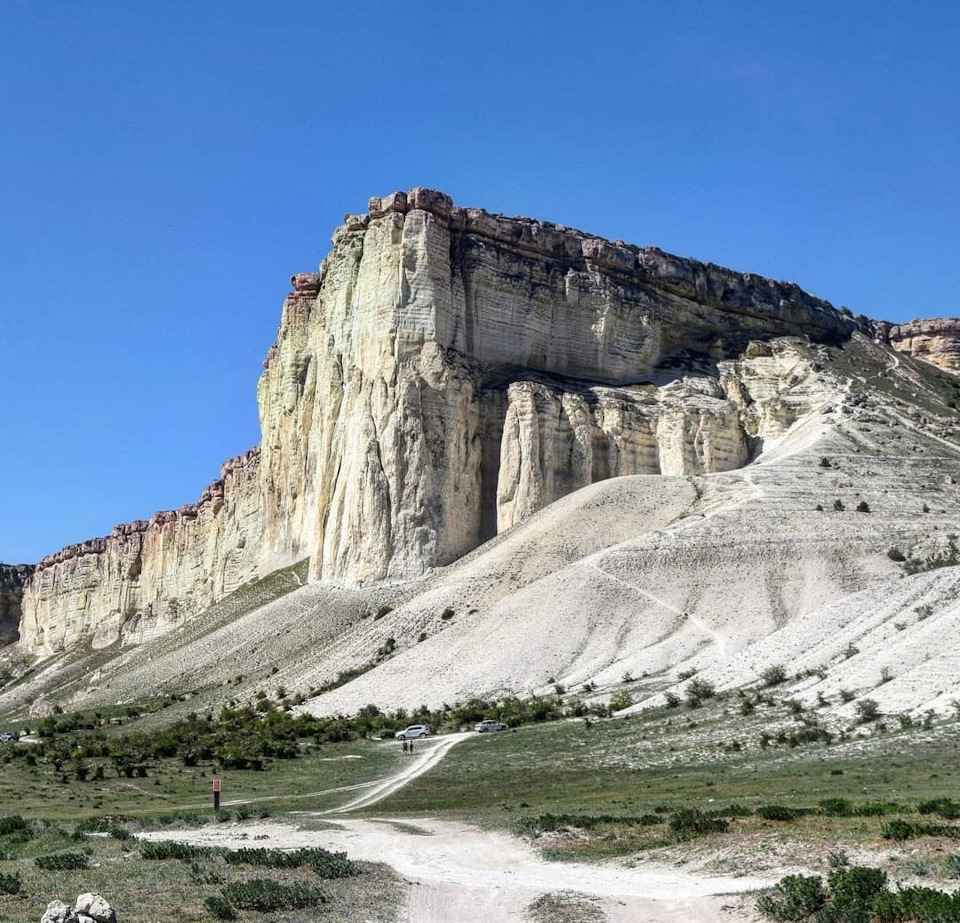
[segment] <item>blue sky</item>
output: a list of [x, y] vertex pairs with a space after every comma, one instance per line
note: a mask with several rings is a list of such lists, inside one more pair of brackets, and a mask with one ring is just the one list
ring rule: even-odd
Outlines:
[[461, 204], [536, 217], [782, 279], [870, 316], [895, 320], [960, 312], [960, 103], [960, 8], [949, 2], [753, 2], [463, 3], [165, 2], [4, 0], [0, 7], [0, 308], [3, 350], [0, 374], [7, 421], [0, 458], [0, 561], [34, 561], [66, 544], [109, 532], [113, 525], [194, 500], [226, 459], [258, 442], [255, 389], [261, 361], [274, 336], [289, 274], [316, 267], [345, 211], [362, 211], [369, 196], [421, 184], [445, 190]]

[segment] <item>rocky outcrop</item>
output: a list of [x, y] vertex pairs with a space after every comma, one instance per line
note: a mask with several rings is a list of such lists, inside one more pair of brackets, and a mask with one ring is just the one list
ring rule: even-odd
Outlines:
[[60, 651], [80, 637], [89, 637], [95, 647], [106, 646], [120, 639], [139, 640], [170, 628], [240, 586], [256, 574], [261, 531], [257, 484], [258, 450], [224, 463], [220, 478], [205, 489], [197, 503], [155, 514], [149, 519], [116, 526], [109, 536], [69, 546], [40, 561], [26, 590], [20, 629], [21, 641], [30, 650]]
[[17, 640], [19, 635], [19, 624], [21, 616], [21, 606], [24, 584], [28, 582], [34, 570], [30, 565], [10, 565], [0, 564], [0, 645], [8, 644]]
[[198, 504], [115, 529], [111, 536], [67, 548], [41, 562], [27, 590], [21, 636], [31, 650], [56, 650], [85, 635], [100, 645], [162, 632], [248, 580], [307, 557], [311, 579], [358, 584], [413, 578], [456, 559], [553, 500], [589, 483], [622, 474], [695, 474], [729, 470], [746, 463], [763, 443], [817, 403], [816, 391], [801, 386], [814, 365], [777, 339], [788, 335], [833, 342], [849, 336], [858, 323], [790, 283], [780, 283], [542, 222], [456, 207], [442, 192], [418, 189], [371, 200], [365, 215], [347, 215], [317, 273], [296, 273], [257, 391], [262, 435], [259, 449], [229, 464]]
[[886, 341], [895, 349], [931, 363], [947, 371], [956, 372], [960, 371], [960, 318], [938, 318], [925, 320], [914, 320], [907, 324], [897, 325], [882, 325]]
[[50, 902], [41, 918], [41, 923], [117, 923], [117, 916], [114, 909], [105, 898], [98, 894], [86, 893], [78, 896], [75, 907], [71, 907], [60, 900]]

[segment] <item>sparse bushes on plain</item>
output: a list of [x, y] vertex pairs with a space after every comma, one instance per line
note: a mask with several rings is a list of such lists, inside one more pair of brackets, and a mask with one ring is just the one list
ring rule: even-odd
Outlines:
[[785, 667], [781, 664], [776, 664], [768, 667], [761, 673], [761, 679], [764, 687], [769, 688], [787, 682], [787, 672]]

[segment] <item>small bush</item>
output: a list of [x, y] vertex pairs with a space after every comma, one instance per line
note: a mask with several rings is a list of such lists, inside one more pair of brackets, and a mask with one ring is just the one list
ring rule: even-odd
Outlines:
[[44, 870], [53, 871], [86, 869], [88, 865], [87, 856], [81, 853], [64, 852], [55, 854], [37, 856], [34, 861], [38, 867]]
[[960, 879], [960, 856], [952, 855], [947, 857], [944, 863], [944, 873], [947, 878], [952, 879]]
[[308, 866], [320, 877], [330, 879], [350, 877], [359, 874], [359, 870], [355, 863], [347, 859], [346, 853], [333, 852], [317, 847], [292, 850], [286, 850], [255, 848], [244, 848], [227, 852], [224, 857], [228, 864], [242, 864], [272, 868], [296, 868]]
[[29, 822], [19, 815], [9, 815], [11, 816], [0, 817], [0, 836], [7, 836], [13, 834], [19, 834], [30, 830]]
[[222, 889], [221, 893], [226, 900], [240, 909], [267, 912], [279, 910], [298, 909], [327, 903], [327, 897], [323, 890], [315, 886], [300, 884], [285, 884], [268, 879], [253, 879], [247, 881], [231, 883]]
[[781, 664], [776, 664], [767, 668], [762, 672], [761, 677], [764, 687], [769, 688], [786, 682], [787, 678], [787, 672], [785, 667]]
[[905, 556], [898, 548], [892, 548], [887, 551], [887, 555], [890, 560], [901, 563], [907, 560]]
[[867, 513], [871, 512], [870, 508], [867, 502], [862, 499], [858, 504], [856, 508], [856, 512]]
[[214, 895], [207, 897], [204, 901], [204, 907], [211, 916], [221, 920], [237, 920], [237, 915], [231, 903], [225, 898], [219, 895]]
[[881, 716], [879, 705], [875, 700], [869, 699], [862, 699], [856, 703], [855, 707], [858, 714], [858, 723], [867, 723], [878, 720]]
[[15, 873], [11, 874], [6, 874], [0, 873], [0, 893], [11, 895], [20, 893], [22, 885], [22, 881], [19, 875]]
[[678, 839], [684, 840], [699, 835], [711, 833], [725, 833], [729, 828], [729, 823], [724, 819], [707, 815], [696, 809], [684, 809], [671, 815], [667, 822]]
[[845, 506], [841, 499], [835, 500], [833, 505], [835, 511], [845, 511]]
[[791, 875], [784, 878], [775, 886], [774, 894], [762, 895], [757, 901], [756, 906], [759, 911], [774, 920], [786, 923], [805, 920], [825, 906], [827, 902], [827, 895], [824, 889], [822, 879], [818, 876]]
[[673, 692], [669, 691], [664, 694], [665, 701], [668, 708], [675, 708], [679, 706], [681, 702], [680, 696]]
[[702, 679], [694, 679], [686, 687], [685, 693], [688, 706], [692, 708], [700, 707], [704, 700], [714, 697], [716, 693], [715, 686], [709, 681]]
[[943, 797], [922, 802], [917, 805], [917, 811], [921, 814], [936, 814], [942, 818], [952, 820], [960, 817], [960, 804], [947, 797]]
[[161, 860], [174, 859], [182, 861], [190, 861], [202, 856], [214, 855], [222, 851], [211, 847], [198, 846], [172, 840], [166, 840], [150, 841], [146, 840], [140, 842], [139, 847], [142, 858], [146, 860]]
[[622, 691], [612, 695], [609, 703], [609, 707], [612, 712], [620, 711], [631, 706], [633, 702], [629, 694]]
[[782, 805], [762, 805], [756, 809], [756, 814], [766, 820], [789, 822], [795, 820], [797, 816], [797, 812], [790, 808]]
[[455, 615], [455, 611], [451, 608], [445, 608], [441, 614], [441, 620], [446, 621], [453, 619]]

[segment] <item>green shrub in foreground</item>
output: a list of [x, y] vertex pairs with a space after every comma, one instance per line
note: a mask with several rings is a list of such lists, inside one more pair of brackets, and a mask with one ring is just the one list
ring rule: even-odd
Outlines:
[[206, 898], [204, 902], [204, 907], [211, 916], [221, 920], [236, 920], [237, 916], [236, 912], [230, 902], [225, 898], [219, 895], [213, 895]]
[[287, 885], [268, 879], [255, 879], [247, 881], [231, 883], [222, 889], [221, 893], [228, 902], [242, 909], [266, 912], [301, 908], [320, 905], [327, 902], [327, 897], [323, 890], [315, 886], [300, 884]]
[[765, 917], [784, 923], [795, 921], [815, 921], [819, 923], [938, 923], [960, 923], [960, 892], [952, 894], [925, 887], [900, 888], [892, 892], [888, 890], [886, 874], [882, 870], [858, 866], [835, 870], [830, 876], [826, 890], [819, 876], [787, 876], [769, 893], [758, 898], [756, 907]]
[[820, 876], [791, 875], [784, 878], [774, 887], [774, 894], [765, 894], [758, 899], [756, 906], [759, 911], [772, 919], [786, 923], [790, 921], [804, 921], [827, 904], [827, 895]]
[[86, 869], [88, 865], [87, 856], [81, 853], [64, 852], [53, 854], [37, 856], [34, 863], [40, 868], [49, 871], [72, 870]]
[[0, 893], [10, 895], [19, 893], [22, 886], [22, 881], [19, 875], [15, 873], [13, 874], [0, 874]]
[[244, 864], [272, 868], [296, 868], [308, 866], [320, 877], [327, 879], [350, 877], [359, 874], [359, 869], [356, 864], [348, 859], [345, 853], [339, 852], [335, 853], [318, 847], [287, 850], [256, 848], [243, 848], [227, 852], [224, 857], [229, 864]]
[[171, 840], [160, 840], [158, 841], [141, 841], [140, 846], [140, 852], [143, 859], [150, 860], [158, 860], [175, 859], [183, 861], [189, 861], [202, 856], [207, 856], [221, 852], [221, 850], [211, 847], [198, 846]]

